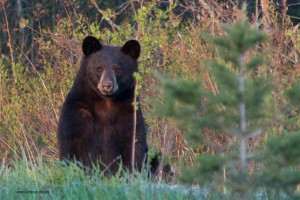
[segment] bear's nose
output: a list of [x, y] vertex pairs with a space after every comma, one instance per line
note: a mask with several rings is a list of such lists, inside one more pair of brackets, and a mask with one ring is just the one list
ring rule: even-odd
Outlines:
[[113, 83], [111, 82], [106, 82], [102, 84], [102, 88], [107, 92], [111, 92], [113, 87]]

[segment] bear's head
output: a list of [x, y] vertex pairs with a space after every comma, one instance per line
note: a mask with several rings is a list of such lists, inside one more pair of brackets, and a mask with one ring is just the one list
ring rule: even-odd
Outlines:
[[133, 93], [134, 83], [133, 73], [138, 71], [138, 67], [137, 60], [140, 55], [141, 49], [139, 42], [135, 40], [130, 40], [126, 42], [123, 46], [106, 46], [101, 44], [98, 39], [92, 36], [89, 36], [84, 39], [82, 46], [82, 50], [85, 56], [84, 59], [85, 61], [86, 73], [88, 81], [93, 90], [104, 99], [116, 99]]

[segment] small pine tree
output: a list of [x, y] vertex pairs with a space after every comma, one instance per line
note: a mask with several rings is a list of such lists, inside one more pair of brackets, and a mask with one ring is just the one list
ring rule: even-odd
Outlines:
[[267, 77], [255, 75], [255, 71], [265, 63], [265, 54], [259, 51], [263, 43], [267, 38], [266, 34], [256, 29], [251, 27], [244, 15], [243, 19], [233, 25], [224, 25], [225, 35], [212, 38], [213, 42], [217, 47], [220, 58], [212, 63], [208, 68], [209, 72], [212, 76], [218, 88], [218, 93], [215, 94], [203, 87], [200, 80], [193, 81], [187, 80], [179, 80], [173, 81], [169, 80], [163, 81], [163, 83], [166, 105], [163, 111], [164, 116], [172, 117], [178, 120], [183, 127], [187, 128], [189, 139], [195, 143], [202, 142], [205, 138], [203, 132], [206, 128], [220, 130], [230, 137], [236, 138], [239, 148], [233, 145], [226, 156], [218, 155], [210, 155], [200, 156], [198, 165], [184, 172], [183, 181], [194, 182], [208, 186], [215, 186], [220, 187], [220, 183], [226, 184], [230, 184], [231, 191], [234, 191], [238, 195], [237, 198], [249, 198], [252, 193], [251, 189], [256, 180], [252, 177], [248, 176], [248, 165], [249, 155], [247, 149], [247, 139], [261, 134], [264, 128], [270, 120], [270, 102], [266, 102], [267, 97], [271, 97], [272, 87], [271, 81]]
[[[198, 158], [198, 164], [183, 171], [182, 181], [196, 183], [212, 189], [225, 188], [228, 193], [219, 193], [222, 199], [229, 196], [234, 199], [253, 199], [259, 194], [261, 198], [274, 199], [300, 199], [300, 193], [300, 122], [299, 118], [300, 106], [299, 102], [300, 96], [300, 84], [296, 84], [286, 92], [288, 110], [295, 115], [277, 115], [272, 98], [273, 85], [270, 79], [265, 75], [254, 73], [265, 64], [265, 59], [267, 55], [261, 52], [262, 46], [266, 39], [266, 34], [250, 26], [245, 17], [234, 25], [224, 25], [225, 35], [210, 39], [216, 45], [220, 57], [207, 68], [218, 88], [217, 95], [203, 87], [200, 80], [163, 80], [165, 102], [164, 106], [159, 106], [161, 113], [165, 116], [177, 119], [181, 126], [187, 130], [190, 141], [196, 144], [202, 143], [206, 138], [204, 132], [207, 128], [221, 131], [229, 137], [234, 138], [233, 143], [226, 154], [202, 155]], [[271, 126], [276, 116], [284, 116], [275, 120], [294, 128], [283, 129], [281, 136], [271, 136], [261, 150], [250, 157], [247, 142], [249, 138], [258, 136], [264, 131], [272, 132]], [[249, 172], [249, 161], [259, 163], [256, 172]]]

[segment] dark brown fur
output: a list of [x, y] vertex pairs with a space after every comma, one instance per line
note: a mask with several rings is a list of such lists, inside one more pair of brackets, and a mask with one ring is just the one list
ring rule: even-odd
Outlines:
[[[83, 51], [85, 55], [82, 60], [81, 65], [76, 77], [73, 87], [67, 96], [62, 108], [58, 129], [58, 139], [60, 158], [61, 160], [74, 158], [82, 163], [86, 166], [90, 166], [99, 162], [102, 170], [107, 170], [113, 172], [117, 170], [120, 162], [117, 158], [120, 156], [124, 167], [130, 167], [131, 158], [133, 125], [133, 114], [134, 112], [132, 104], [134, 96], [134, 83], [133, 73], [138, 70], [137, 59], [140, 52], [139, 45], [136, 41], [127, 43], [122, 47], [103, 46], [94, 39], [95, 38], [88, 36], [83, 43]], [[142, 168], [148, 149], [146, 141], [146, 132], [141, 109], [137, 110], [137, 125], [135, 155], [135, 165], [138, 170]]]

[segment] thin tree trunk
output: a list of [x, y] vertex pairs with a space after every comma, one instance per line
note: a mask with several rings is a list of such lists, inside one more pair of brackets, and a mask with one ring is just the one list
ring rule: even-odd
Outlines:
[[137, 95], [136, 97], [138, 85], [138, 81], [136, 80], [135, 86], [134, 89], [135, 93], [134, 91], [134, 96], [133, 107], [134, 111], [133, 116], [133, 131], [132, 142], [132, 146], [131, 163], [131, 175], [133, 181], [134, 175], [134, 171], [135, 155], [135, 151], [136, 135], [137, 118]]
[[245, 169], [247, 165], [246, 160], [246, 117], [246, 113], [245, 94], [245, 86], [244, 71], [243, 60], [243, 56], [241, 56], [239, 60], [239, 71], [240, 69], [239, 78], [239, 90], [240, 100], [239, 104], [240, 122], [240, 129], [241, 133], [240, 140], [240, 155], [241, 165], [242, 169]]

